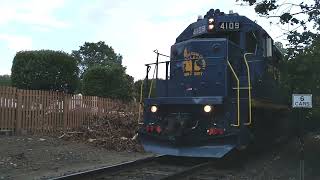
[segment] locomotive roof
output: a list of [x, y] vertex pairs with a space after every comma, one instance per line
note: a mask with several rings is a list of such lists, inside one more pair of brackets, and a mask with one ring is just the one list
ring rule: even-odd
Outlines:
[[226, 33], [235, 32], [235, 30], [229, 31], [219, 29], [219, 23], [226, 22], [236, 22], [240, 23], [241, 27], [236, 31], [240, 32], [255, 31], [257, 30], [269, 36], [267, 32], [259, 25], [245, 16], [242, 16], [236, 13], [225, 14], [219, 10], [214, 10], [212, 9], [207, 12], [203, 19], [199, 19], [195, 22], [189, 25], [176, 39], [176, 43], [183, 41], [199, 36], [199, 35], [194, 35], [194, 31], [198, 28], [203, 26], [207, 27], [208, 25], [208, 19], [213, 18], [215, 22], [215, 28], [214, 30], [209, 32], [206, 27], [205, 29], [206, 31], [201, 34], [200, 35], [205, 36], [203, 35], [217, 34], [221, 34]]

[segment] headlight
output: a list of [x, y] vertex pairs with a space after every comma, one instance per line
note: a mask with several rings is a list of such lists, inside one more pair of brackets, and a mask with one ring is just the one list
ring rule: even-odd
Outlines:
[[151, 106], [150, 110], [152, 110], [150, 111], [154, 113], [157, 112], [157, 106], [153, 105], [154, 106]]
[[207, 21], [211, 24], [215, 21], [213, 20], [215, 19], [211, 18]]
[[209, 105], [205, 105], [204, 108], [204, 112], [208, 113], [212, 111], [212, 107]]
[[214, 25], [212, 24], [211, 23], [208, 27], [209, 31], [210, 30], [214, 29]]

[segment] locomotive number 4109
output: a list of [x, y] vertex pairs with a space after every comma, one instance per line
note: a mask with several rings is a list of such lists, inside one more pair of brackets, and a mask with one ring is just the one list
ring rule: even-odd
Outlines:
[[219, 29], [226, 30], [239, 30], [240, 28], [240, 23], [238, 22], [221, 22], [219, 26], [221, 28]]

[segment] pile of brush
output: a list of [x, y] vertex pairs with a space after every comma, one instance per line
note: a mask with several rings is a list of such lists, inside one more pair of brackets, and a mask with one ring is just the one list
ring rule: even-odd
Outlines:
[[111, 111], [113, 112], [108, 112], [103, 118], [96, 117], [93, 119], [91, 125], [71, 132], [64, 133], [60, 138], [68, 140], [80, 141], [84, 141], [96, 146], [105, 148], [110, 150], [123, 151], [127, 151], [142, 152], [143, 150], [137, 139], [137, 131], [139, 127], [138, 122], [138, 117], [137, 113], [128, 113], [116, 111]]

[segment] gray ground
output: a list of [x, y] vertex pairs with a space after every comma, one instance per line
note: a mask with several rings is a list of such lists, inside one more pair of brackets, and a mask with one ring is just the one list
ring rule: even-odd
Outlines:
[[[237, 173], [234, 174], [235, 179], [248, 180], [300, 180], [300, 146], [299, 142], [297, 138], [292, 138], [287, 144], [283, 145], [278, 145], [270, 150], [266, 150], [266, 152], [259, 154], [255, 155], [249, 159], [244, 163], [242, 167], [237, 167]], [[320, 180], [320, 133], [312, 133], [304, 137], [305, 143], [304, 153], [305, 165], [304, 172], [305, 170], [305, 180]]]
[[[62, 175], [67, 173], [90, 169], [107, 165], [117, 164], [123, 162], [133, 160], [152, 155], [146, 153], [120, 152], [110, 151], [93, 146], [88, 143], [75, 142], [62, 140], [56, 137], [30, 136], [26, 137], [18, 136], [0, 136], [0, 179], [21, 179], [25, 180], [32, 179], [47, 179], [55, 176]], [[288, 144], [277, 147], [265, 153], [254, 156], [241, 164], [241, 166], [232, 169], [227, 179], [258, 180], [288, 180], [299, 180], [299, 145], [296, 139], [292, 139]], [[306, 180], [315, 180], [320, 179], [320, 133], [315, 133], [305, 137], [306, 141], [305, 152], [305, 168]], [[211, 172], [217, 169], [215, 168], [207, 170]], [[220, 169], [224, 172], [228, 171]]]
[[19, 180], [38, 179], [45, 179], [49, 177], [61, 175], [66, 173], [89, 169], [106, 165], [110, 165], [145, 157], [151, 155], [146, 153], [122, 152], [109, 151], [105, 149], [102, 149], [82, 143], [61, 140], [61, 139], [52, 137], [34, 136], [25, 137], [19, 136], [0, 136], [0, 179], [15, 179]]

